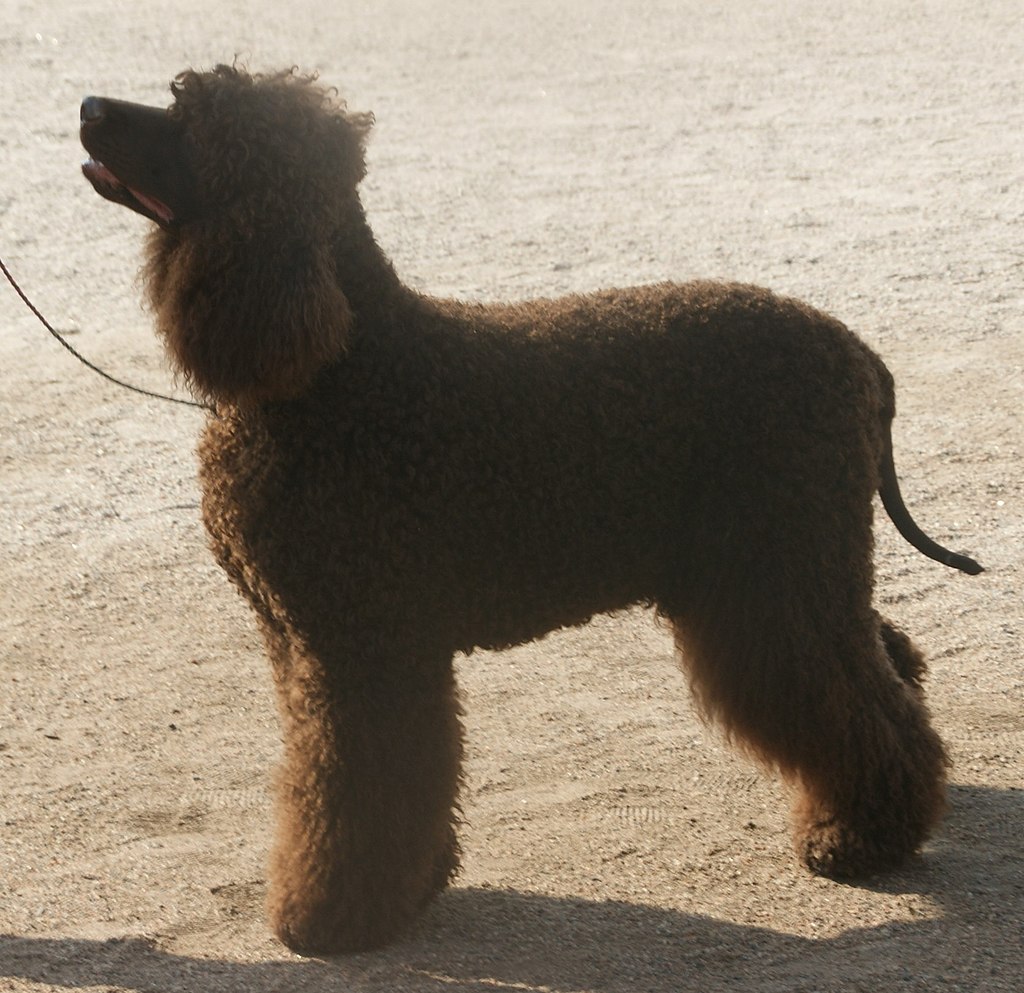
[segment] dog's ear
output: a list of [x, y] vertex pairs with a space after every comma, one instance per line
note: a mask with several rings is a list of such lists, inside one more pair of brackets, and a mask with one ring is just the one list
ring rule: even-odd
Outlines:
[[319, 370], [343, 356], [353, 317], [348, 302], [338, 284], [334, 261], [327, 245], [315, 245], [288, 239], [256, 238], [244, 251], [196, 238], [178, 240], [172, 233], [157, 230], [152, 233], [146, 276], [148, 294], [173, 362], [193, 390], [205, 399], [243, 405], [294, 398], [309, 386]]

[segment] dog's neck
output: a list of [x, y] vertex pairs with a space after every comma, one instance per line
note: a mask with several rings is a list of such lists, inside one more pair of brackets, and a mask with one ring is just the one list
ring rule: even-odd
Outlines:
[[336, 262], [338, 283], [347, 298], [357, 326], [362, 323], [373, 324], [385, 313], [392, 313], [415, 300], [418, 295], [402, 283], [390, 260], [378, 244], [358, 200], [346, 217], [342, 234], [335, 241], [334, 257]]

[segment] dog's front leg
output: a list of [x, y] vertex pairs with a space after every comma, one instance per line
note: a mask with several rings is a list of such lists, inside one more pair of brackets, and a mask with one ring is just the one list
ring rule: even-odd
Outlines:
[[458, 871], [457, 800], [462, 753], [460, 712], [450, 653], [419, 651], [418, 657], [374, 653], [365, 657], [323, 658], [272, 629], [266, 636], [273, 660], [284, 733], [285, 757], [277, 788], [277, 834], [271, 863], [268, 907], [274, 929], [284, 943], [301, 954], [347, 952], [371, 949], [392, 940]]

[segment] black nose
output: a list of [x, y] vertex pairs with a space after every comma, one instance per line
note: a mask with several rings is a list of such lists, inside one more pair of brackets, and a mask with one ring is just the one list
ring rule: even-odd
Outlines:
[[93, 96], [87, 96], [82, 102], [80, 110], [80, 123], [85, 123], [98, 121], [105, 116], [105, 101], [101, 98]]

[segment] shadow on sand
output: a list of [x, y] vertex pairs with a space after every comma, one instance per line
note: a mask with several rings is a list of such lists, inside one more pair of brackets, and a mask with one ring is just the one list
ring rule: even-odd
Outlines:
[[881, 893], [920, 893], [939, 908], [935, 917], [851, 930], [829, 939], [810, 939], [646, 905], [549, 897], [509, 890], [455, 889], [444, 896], [405, 940], [379, 953], [338, 958], [245, 963], [174, 955], [143, 939], [88, 940], [0, 936], [0, 989], [5, 979], [37, 983], [56, 990], [112, 987], [138, 993], [296, 993], [306, 991], [492, 993], [496, 990], [625, 993], [699, 991], [866, 990], [1012, 989], [1024, 970], [1020, 927], [1024, 914], [1024, 861], [1018, 832], [1024, 820], [1024, 791], [960, 787], [953, 787], [953, 809], [928, 858], [868, 886]]

